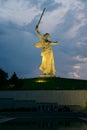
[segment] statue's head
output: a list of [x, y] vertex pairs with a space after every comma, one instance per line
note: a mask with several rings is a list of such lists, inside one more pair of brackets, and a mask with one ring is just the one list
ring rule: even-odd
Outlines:
[[50, 35], [51, 34], [47, 33], [43, 35], [45, 39], [49, 40], [50, 39]]

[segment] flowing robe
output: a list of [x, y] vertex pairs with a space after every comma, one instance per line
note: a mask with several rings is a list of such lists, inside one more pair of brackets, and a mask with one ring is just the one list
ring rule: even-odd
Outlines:
[[42, 62], [39, 68], [44, 74], [49, 75], [55, 75], [56, 70], [55, 69], [54, 61], [54, 57], [52, 49], [52, 45], [54, 45], [58, 43], [50, 42], [48, 41], [47, 43], [47, 39], [46, 41], [43, 36], [38, 32], [40, 31], [37, 31], [38, 37], [40, 38], [40, 42], [36, 43], [35, 42], [35, 47], [38, 48], [42, 48], [41, 54], [42, 58]]
[[34, 45], [38, 48], [42, 47], [41, 55], [42, 57], [42, 62], [39, 68], [44, 74], [51, 75], [55, 75], [55, 71], [54, 58], [53, 52], [51, 47], [50, 43], [48, 43], [42, 42], [44, 43], [40, 42], [38, 43], [37, 43]]

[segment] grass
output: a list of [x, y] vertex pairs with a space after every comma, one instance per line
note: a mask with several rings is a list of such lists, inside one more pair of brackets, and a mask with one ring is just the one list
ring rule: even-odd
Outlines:
[[23, 79], [23, 84], [22, 89], [25, 90], [86, 90], [87, 88], [87, 80], [81, 80], [73, 79], [59, 78], [58, 77], [52, 78], [53, 77], [47, 78], [48, 77], [44, 78], [35, 78], [27, 79]]

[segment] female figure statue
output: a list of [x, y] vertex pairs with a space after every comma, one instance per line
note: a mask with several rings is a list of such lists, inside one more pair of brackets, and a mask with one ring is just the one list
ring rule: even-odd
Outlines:
[[52, 49], [52, 45], [58, 44], [60, 42], [56, 42], [50, 41], [50, 35], [51, 34], [47, 33], [42, 36], [38, 29], [38, 25], [37, 24], [35, 29], [38, 36], [40, 40], [40, 42], [36, 43], [35, 42], [35, 47], [38, 48], [42, 48], [41, 54], [42, 58], [42, 62], [39, 68], [43, 73], [44, 75], [49, 76], [56, 76], [56, 73], [54, 61], [54, 57]]

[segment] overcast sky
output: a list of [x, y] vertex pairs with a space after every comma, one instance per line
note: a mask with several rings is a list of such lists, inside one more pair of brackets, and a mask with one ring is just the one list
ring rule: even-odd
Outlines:
[[83, 79], [87, 79], [87, 0], [0, 0], [0, 68], [7, 72], [10, 77], [15, 71], [19, 77], [26, 78], [38, 77], [41, 73], [42, 72], [38, 69], [41, 63], [41, 57], [40, 55], [41, 49], [39, 49], [35, 48], [34, 43], [39, 41], [39, 40], [35, 31], [35, 27], [44, 8], [46, 8], [45, 12], [39, 27], [40, 32], [43, 34], [48, 32], [51, 36], [51, 40], [60, 42], [60, 44], [53, 46], [54, 57], [55, 57], [56, 76], [61, 77], [68, 78]]

